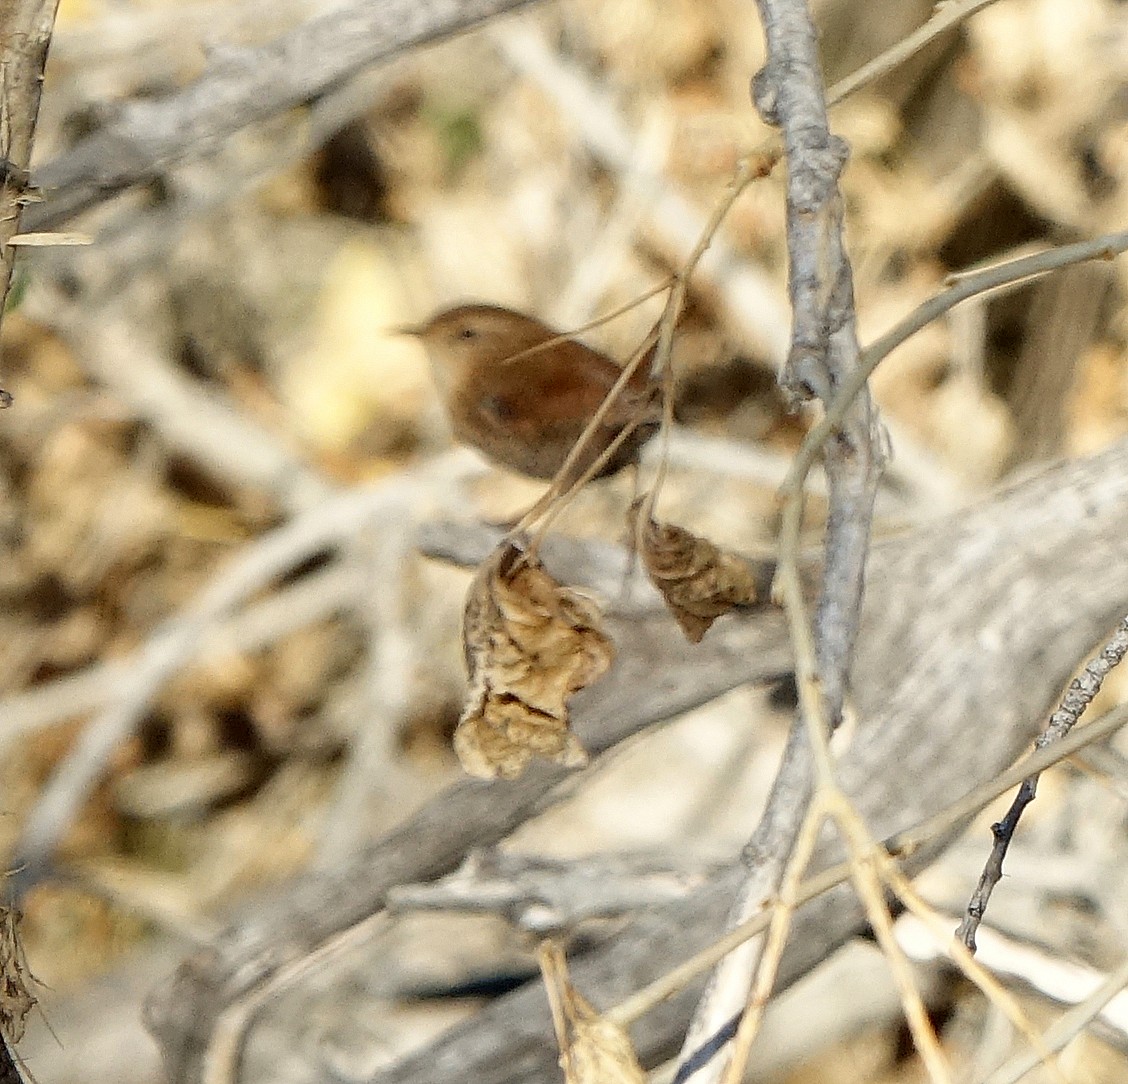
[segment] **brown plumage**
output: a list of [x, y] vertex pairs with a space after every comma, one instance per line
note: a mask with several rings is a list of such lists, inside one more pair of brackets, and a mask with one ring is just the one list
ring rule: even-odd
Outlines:
[[[558, 335], [537, 319], [500, 307], [476, 304], [460, 306], [439, 313], [424, 324], [404, 331], [417, 336], [427, 350], [435, 381], [456, 439], [475, 447], [501, 466], [540, 479], [553, 478], [622, 371], [611, 358], [570, 338], [539, 351], [522, 353]], [[650, 375], [649, 356], [640, 366], [588, 444], [566, 482], [574, 481], [606, 450], [625, 425], [637, 421], [639, 426], [625, 439], [596, 477], [608, 476], [637, 461], [641, 449], [657, 430], [661, 412], [659, 391]]]

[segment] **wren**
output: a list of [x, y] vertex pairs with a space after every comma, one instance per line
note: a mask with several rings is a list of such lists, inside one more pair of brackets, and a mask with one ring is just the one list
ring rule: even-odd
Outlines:
[[[569, 337], [541, 350], [532, 349], [559, 336], [549, 327], [533, 318], [502, 307], [473, 303], [442, 311], [420, 326], [401, 330], [418, 337], [426, 349], [438, 390], [456, 440], [476, 448], [497, 464], [540, 480], [554, 478], [623, 370], [612, 358]], [[649, 354], [622, 390], [563, 482], [567, 486], [580, 478], [610, 446], [626, 426], [635, 425], [594, 477], [609, 476], [638, 461], [641, 450], [658, 430], [661, 414], [661, 391], [651, 375]]]

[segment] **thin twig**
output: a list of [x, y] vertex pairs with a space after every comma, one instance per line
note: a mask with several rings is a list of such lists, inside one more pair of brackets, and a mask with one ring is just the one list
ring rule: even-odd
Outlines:
[[[6, 309], [17, 251], [11, 240], [21, 233], [26, 207], [39, 198], [30, 185], [29, 172], [39, 110], [43, 77], [59, 0], [0, 0], [0, 166], [0, 321]], [[0, 407], [9, 405], [13, 399], [7, 391], [0, 391]]]
[[[18, 247], [11, 242], [21, 233], [24, 207], [36, 199], [29, 186], [29, 171], [40, 104], [43, 76], [59, 0], [0, 0], [0, 322], [6, 310]], [[3, 1012], [4, 1035], [0, 1038], [0, 1080], [7, 1084], [22, 1084], [21, 1061], [14, 1048], [23, 1035], [23, 1016], [13, 1015], [19, 992], [24, 992], [24, 961], [15, 909], [4, 908], [3, 986], [6, 1000], [12, 1001]], [[12, 394], [0, 388], [0, 408], [12, 404]]]
[[1046, 1045], [1016, 997], [958, 941], [950, 938], [948, 925], [919, 895], [904, 875], [886, 859], [885, 878], [891, 889], [900, 898], [906, 909], [928, 928], [939, 945], [947, 945], [951, 959], [966, 978], [978, 987], [983, 994], [995, 1005], [1027, 1040], [1051, 1075], [1060, 1084], [1069, 1084], [1053, 1053]]
[[[816, 798], [809, 809], [783, 875], [778, 898], [771, 908], [771, 917], [761, 957], [746, 1004], [733, 1037], [731, 1054], [721, 1084], [740, 1084], [744, 1077], [753, 1041], [757, 1035], [772, 991], [797, 903], [801, 882], [817, 843], [825, 812], [822, 803]], [[682, 1069], [681, 1078], [686, 1079], [687, 1075]]]
[[[813, 755], [816, 788], [814, 799], [786, 870], [783, 884], [799, 880], [810, 858], [809, 851], [800, 845], [805, 836], [815, 839], [825, 817], [831, 817], [848, 848], [850, 876], [877, 939], [890, 964], [914, 1042], [934, 1084], [947, 1084], [951, 1077], [908, 964], [893, 935], [893, 923], [883, 895], [881, 879], [873, 867], [873, 857], [879, 850], [859, 815], [835, 782], [827, 732], [821, 722], [825, 708], [818, 683], [810, 679], [806, 688], [799, 682], [801, 717]], [[738, 1084], [743, 1078], [766, 1000], [774, 984], [782, 955], [783, 939], [794, 905], [793, 894], [780, 893], [784, 903], [776, 908], [732, 1050], [722, 1084]], [[810, 638], [805, 623], [801, 629], [795, 629], [794, 613], [789, 614], [793, 637]]]
[[[1106, 738], [1128, 724], [1128, 706], [1122, 706], [1072, 733], [1051, 747], [1036, 752], [990, 781], [979, 786], [918, 824], [885, 839], [880, 845], [893, 860], [908, 857], [940, 835], [963, 823], [992, 801], [1033, 773], [1042, 771], [1068, 758], [1082, 748]], [[605, 1014], [611, 1020], [626, 1027], [708, 970], [745, 941], [767, 929], [771, 919], [771, 911], [761, 907], [752, 918], [727, 932], [708, 947], [625, 999]], [[795, 895], [795, 905], [799, 907], [846, 881], [851, 873], [851, 864], [844, 860], [803, 881]]]
[[[944, 310], [934, 298], [862, 355], [857, 369], [849, 375], [824, 418], [808, 435], [781, 490], [785, 498], [780, 537], [780, 557], [775, 584], [786, 609], [796, 656], [796, 677], [801, 713], [807, 723], [820, 791], [833, 790], [835, 786], [829, 756], [822, 735], [823, 720], [828, 718], [823, 701], [823, 690], [816, 677], [815, 651], [806, 615], [806, 605], [798, 564], [799, 540], [804, 504], [803, 484], [807, 473], [829, 436], [854, 408], [854, 396], [863, 393], [868, 373], [899, 340], [896, 335], [906, 328], [905, 337], [918, 327], [912, 327], [923, 311], [937, 309], [930, 319]], [[1003, 269], [995, 268], [961, 281], [947, 295], [979, 285], [988, 288], [999, 284]], [[1029, 275], [1030, 262], [1021, 260], [1007, 266], [1012, 274]], [[1079, 249], [1090, 258], [1108, 249], [1088, 243]], [[1038, 272], [1053, 260], [1045, 254], [1040, 254], [1034, 267]], [[928, 1036], [917, 1028], [917, 1037], [928, 1043]], [[1070, 256], [1076, 259], [1079, 246], [1072, 246]], [[912, 1002], [906, 1002], [906, 1010], [912, 1010]], [[972, 294], [960, 294], [959, 300]]]
[[829, 437], [836, 431], [849, 411], [853, 398], [864, 388], [869, 377], [880, 363], [898, 346], [960, 302], [993, 289], [1089, 260], [1110, 258], [1128, 249], [1128, 231], [1122, 231], [1035, 254], [960, 276], [952, 286], [926, 301], [863, 351], [857, 367], [838, 390], [823, 418], [807, 434], [780, 492], [790, 500], [802, 487], [803, 481]]
[[[1021, 752], [1029, 719], [1066, 683], [1076, 662], [1120, 615], [1128, 589], [1128, 441], [1097, 456], [1062, 464], [925, 530], [890, 540], [874, 551], [869, 573], [874, 637], [858, 658], [859, 730], [837, 765], [844, 787], [872, 825], [887, 834], [940, 808], [962, 781], [986, 781]], [[535, 796], [521, 783], [455, 787], [361, 857], [362, 878], [353, 866], [299, 882], [267, 904], [232, 923], [210, 952], [188, 961], [151, 1012], [174, 1078], [199, 1079], [179, 1068], [209, 1042], [216, 1008], [265, 980], [285, 960], [383, 906], [390, 884], [435, 877], [463, 859], [467, 848], [495, 841], [546, 804], [545, 775], [537, 770]], [[787, 666], [779, 614], [768, 609], [749, 620], [737, 619], [692, 650], [677, 645], [660, 622], [624, 623], [618, 665], [577, 707], [579, 730], [590, 749], [611, 729], [658, 700], [665, 718], [737, 684], [761, 679]], [[549, 1020], [538, 988], [511, 993], [462, 1029], [376, 1075], [382, 1084], [452, 1084], [469, 1074], [500, 1081], [507, 1065], [520, 1061], [536, 1079], [549, 1079], [556, 1063], [544, 1037]], [[739, 882], [740, 870], [728, 869], [687, 900], [655, 908], [602, 950], [577, 963], [578, 982], [604, 1005], [622, 998], [625, 975], [655, 975], [654, 944], [678, 940], [688, 956], [715, 935]], [[795, 916], [802, 943], [789, 946], [781, 979], [792, 982], [858, 929], [865, 916], [854, 900], [843, 896], [809, 905]], [[641, 1056], [652, 1059], [667, 1051], [689, 1017], [691, 994], [632, 1028]], [[956, 830], [949, 827], [906, 859], [915, 873], [942, 850]], [[1047, 643], [1044, 631], [1067, 610], [1071, 617]], [[1032, 535], [1037, 537], [1037, 563], [1030, 565]], [[952, 697], [953, 681], [962, 681], [962, 696]], [[820, 861], [834, 860], [820, 846]]]
[[977, 12], [991, 5], [997, 0], [950, 0], [937, 8], [930, 19], [921, 27], [830, 88], [827, 94], [827, 106], [834, 106], [867, 84], [879, 78], [909, 59], [937, 37], [958, 25]]
[[[616, 174], [624, 176], [648, 201], [647, 231], [672, 267], [682, 267], [707, 229], [708, 218], [685, 193], [661, 176], [642, 172], [639, 164], [647, 159], [636, 147], [627, 121], [612, 96], [596, 88], [578, 67], [570, 65], [547, 46], [542, 35], [529, 26], [514, 23], [498, 26], [492, 33], [508, 61], [529, 78], [555, 103], [562, 120], [575, 126], [587, 150]], [[754, 354], [772, 363], [781, 362], [787, 349], [786, 312], [777, 288], [763, 270], [741, 256], [722, 236], [716, 236], [698, 267], [695, 280], [698, 289], [717, 292], [726, 321]]]
[[877, 942], [892, 972], [915, 1048], [921, 1057], [931, 1080], [937, 1084], [950, 1084], [951, 1073], [928, 1015], [908, 961], [894, 934], [892, 917], [886, 902], [886, 889], [894, 885], [890, 874], [896, 871], [892, 861], [875, 843], [859, 814], [841, 791], [836, 788], [831, 793], [829, 812], [849, 845], [851, 876], [856, 890], [863, 903]]
[[741, 160], [725, 194], [715, 205], [703, 228], [697, 243], [677, 272], [658, 326], [658, 337], [653, 364], [663, 385], [663, 408], [659, 462], [655, 480], [646, 497], [642, 512], [635, 521], [640, 525], [651, 521], [656, 500], [665, 479], [669, 458], [668, 452], [670, 436], [674, 422], [674, 377], [671, 356], [674, 332], [684, 306], [689, 284], [701, 260], [713, 242], [725, 218], [738, 198], [751, 183], [770, 175], [778, 159], [778, 154], [766, 153], [747, 156]]
[[[716, 205], [690, 255], [674, 276], [658, 326], [635, 351], [570, 451], [547, 492], [521, 520], [510, 534], [515, 535], [525, 530], [541, 516], [545, 516], [529, 549], [533, 554], [551, 524], [571, 499], [604, 465], [638, 425], [637, 421], [624, 427], [606, 449], [565, 491], [561, 480], [568, 478], [596, 432], [639, 368], [648, 357], [648, 349], [656, 336], [651, 364], [660, 375], [663, 387], [662, 442], [656, 481], [648, 494], [645, 512], [637, 522], [647, 521], [666, 470], [668, 435], [673, 425], [673, 373], [670, 361], [674, 331], [685, 301], [689, 281], [734, 202], [749, 184], [770, 174], [776, 160], [773, 155], [760, 155], [742, 160], [726, 194]], [[611, 314], [586, 326], [595, 326], [638, 304], [663, 288], [658, 287]], [[560, 336], [505, 360], [510, 361], [569, 337]]]
[[[1128, 655], [1128, 617], [1126, 617], [1098, 654], [1088, 662], [1079, 676], [1072, 681], [1044, 731], [1035, 741], [1035, 749], [1039, 750], [1051, 745], [1066, 736], [1100, 690], [1106, 677]], [[971, 953], [975, 952], [975, 935], [985, 914], [992, 892], [1002, 876], [1004, 861], [1024, 810], [1036, 797], [1039, 774], [1033, 774], [1024, 779], [1015, 798], [1004, 817], [992, 825], [993, 845], [980, 878], [956, 935]]]

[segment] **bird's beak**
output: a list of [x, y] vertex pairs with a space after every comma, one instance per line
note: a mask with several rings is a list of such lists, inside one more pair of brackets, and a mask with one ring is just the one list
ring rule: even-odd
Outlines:
[[399, 325], [388, 328], [388, 334], [392, 336], [419, 337], [423, 335], [425, 330], [425, 325], [419, 324], [411, 325]]

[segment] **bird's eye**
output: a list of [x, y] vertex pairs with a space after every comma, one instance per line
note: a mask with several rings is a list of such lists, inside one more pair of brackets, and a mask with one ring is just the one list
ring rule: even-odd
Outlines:
[[471, 340], [477, 338], [478, 334], [476, 329], [467, 326], [460, 329], [458, 333], [459, 338], [466, 340]]

